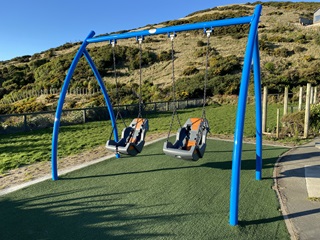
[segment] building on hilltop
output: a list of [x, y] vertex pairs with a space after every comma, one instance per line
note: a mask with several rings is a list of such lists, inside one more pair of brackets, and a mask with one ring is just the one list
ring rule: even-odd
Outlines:
[[307, 17], [309, 16], [300, 16], [299, 19], [299, 23], [304, 26], [306, 26], [314, 24], [320, 24], [320, 9], [318, 9], [318, 10], [314, 12], [313, 17], [313, 19], [308, 18], [312, 16]]
[[313, 21], [307, 18], [303, 17], [299, 17], [299, 23], [304, 26], [311, 25], [313, 24]]
[[319, 9], [314, 13], [313, 24], [315, 24], [320, 23], [320, 9]]

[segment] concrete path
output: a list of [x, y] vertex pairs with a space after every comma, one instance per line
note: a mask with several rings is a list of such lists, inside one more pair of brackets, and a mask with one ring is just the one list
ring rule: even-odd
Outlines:
[[305, 145], [294, 148], [289, 151], [279, 159], [277, 166], [275, 169], [276, 181], [276, 186], [280, 201], [282, 212], [292, 239], [311, 240], [316, 239], [320, 239], [320, 150], [317, 146], [320, 139], [316, 139]]

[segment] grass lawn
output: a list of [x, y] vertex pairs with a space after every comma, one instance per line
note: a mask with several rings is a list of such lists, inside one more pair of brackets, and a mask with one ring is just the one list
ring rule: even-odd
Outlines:
[[146, 146], [142, 154], [135, 157], [114, 158], [62, 176], [59, 181], [46, 181], [1, 197], [0, 202], [1, 219], [0, 224], [1, 239], [91, 239], [235, 239], [290, 239], [280, 211], [276, 195], [272, 188], [273, 183], [272, 174], [274, 164], [279, 155], [288, 149], [277, 147], [263, 146], [263, 181], [255, 181], [255, 146], [250, 144], [243, 144], [239, 215], [239, 225], [235, 227], [229, 226], [229, 198], [232, 150], [233, 142], [209, 140], [205, 157], [196, 162], [185, 161], [168, 157], [162, 153], [162, 141]]
[[[37, 131], [6, 135], [1, 136], [0, 141], [0, 174], [17, 167], [42, 161], [50, 161], [51, 153], [51, 149], [52, 129], [45, 129]], [[58, 158], [79, 153], [98, 146], [104, 145], [108, 139], [112, 130], [110, 121], [102, 121], [98, 122], [93, 122], [69, 126], [64, 126], [60, 128], [58, 144]], [[210, 126], [210, 130], [212, 134], [221, 134], [232, 135], [234, 132], [237, 105], [224, 105], [219, 107], [211, 106], [206, 107], [207, 116]], [[153, 113], [146, 116], [149, 120], [149, 124], [150, 128], [149, 133], [162, 132], [168, 132], [171, 119], [171, 112], [167, 113]], [[248, 104], [244, 132], [245, 137], [255, 137], [255, 109], [253, 104]], [[202, 108], [193, 108], [191, 109], [184, 109], [179, 111], [179, 117], [183, 125], [189, 117], [200, 117], [202, 114]], [[277, 105], [269, 105], [268, 127], [272, 128], [276, 123], [275, 118]], [[177, 121], [174, 121], [172, 133], [176, 133], [179, 126]], [[124, 126], [119, 119], [118, 128], [120, 133]], [[133, 119], [127, 119], [127, 125]]]

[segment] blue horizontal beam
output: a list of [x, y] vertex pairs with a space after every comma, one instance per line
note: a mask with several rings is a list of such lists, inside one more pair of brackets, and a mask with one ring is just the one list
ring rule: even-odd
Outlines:
[[228, 26], [232, 25], [247, 24], [251, 23], [251, 22], [254, 17], [254, 15], [250, 16], [229, 19], [209, 21], [207, 22], [201, 22], [197, 23], [174, 26], [159, 28], [153, 28], [153, 29], [137, 31], [111, 35], [92, 38], [86, 39], [87, 43], [95, 43], [107, 41], [112, 41], [112, 40], [142, 37], [151, 35], [166, 34], [179, 32], [184, 31], [202, 29], [208, 29], [218, 27]]

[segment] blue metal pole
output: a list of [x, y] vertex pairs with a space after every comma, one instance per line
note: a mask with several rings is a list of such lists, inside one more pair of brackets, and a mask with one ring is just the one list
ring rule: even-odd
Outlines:
[[161, 28], [156, 29], [156, 28], [152, 29], [132, 32], [123, 33], [121, 34], [117, 34], [92, 38], [85, 40], [89, 43], [94, 43], [122, 39], [141, 37], [160, 34], [177, 33], [177, 32], [193, 30], [201, 29], [205, 29], [226, 26], [244, 24], [249, 24], [252, 20], [252, 16], [245, 16], [247, 17], [242, 17], [229, 19], [217, 20], [205, 22], [186, 24], [177, 26], [173, 26]]
[[[118, 141], [118, 134], [115, 116], [114, 113], [110, 99], [105, 86], [101, 77], [94, 63], [87, 50], [85, 49], [83, 52], [96, 78], [104, 96], [104, 98], [106, 102], [112, 125], [113, 129], [114, 138], [117, 143]], [[119, 158], [121, 154], [117, 153], [116, 153], [116, 157]]]
[[[55, 117], [53, 129], [52, 142], [51, 160], [52, 170], [52, 179], [54, 180], [58, 180], [57, 161], [58, 136], [59, 133], [60, 121], [62, 110], [65, 98], [71, 78], [73, 74], [77, 64], [83, 53], [85, 49], [88, 44], [86, 40], [85, 40], [80, 47], [74, 58], [64, 81], [58, 102]], [[91, 31], [87, 37], [86, 39], [91, 38], [94, 36], [95, 32]]]
[[230, 220], [229, 218], [230, 225], [234, 226], [238, 224], [238, 211], [239, 199], [240, 177], [241, 161], [242, 145], [244, 124], [246, 107], [247, 96], [250, 74], [250, 70], [251, 64], [253, 57], [253, 50], [256, 38], [259, 20], [262, 8], [260, 4], [255, 9], [253, 17], [250, 28], [246, 50], [243, 68], [241, 81], [240, 86], [240, 90], [238, 102], [237, 114], [235, 130], [234, 139], [234, 143], [232, 163], [231, 189], [230, 192]]
[[257, 32], [254, 47], [253, 57], [254, 77], [255, 94], [256, 114], [256, 180], [261, 180], [262, 178], [262, 113], [261, 92], [261, 79], [260, 62], [259, 47], [258, 34]]

